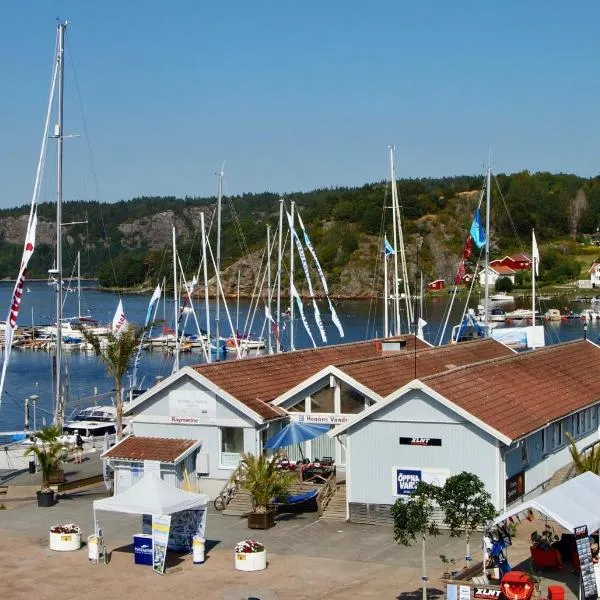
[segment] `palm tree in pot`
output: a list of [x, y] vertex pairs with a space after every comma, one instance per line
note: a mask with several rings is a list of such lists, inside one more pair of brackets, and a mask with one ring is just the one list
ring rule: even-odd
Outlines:
[[248, 491], [252, 498], [254, 509], [248, 516], [248, 527], [256, 529], [265, 529], [274, 526], [274, 516], [276, 511], [271, 504], [275, 498], [284, 499], [289, 495], [290, 488], [297, 480], [297, 475], [287, 471], [278, 469], [276, 465], [276, 457], [269, 458], [263, 455], [256, 456], [249, 453], [244, 453], [241, 460], [237, 484]]
[[42, 485], [40, 491], [37, 492], [38, 506], [52, 506], [54, 499], [54, 493], [50, 487], [50, 482], [51, 478], [56, 472], [65, 455], [66, 448], [58, 439], [61, 433], [60, 429], [55, 426], [47, 426], [39, 430], [35, 435], [34, 443], [24, 453], [25, 456], [33, 454], [36, 458], [42, 475]]

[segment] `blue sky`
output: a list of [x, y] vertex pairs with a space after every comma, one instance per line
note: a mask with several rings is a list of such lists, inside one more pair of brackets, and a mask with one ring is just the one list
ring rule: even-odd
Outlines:
[[[398, 177], [438, 176], [481, 172], [491, 147], [495, 171], [540, 170], [571, 172], [586, 176], [598, 174], [600, 162], [599, 91], [598, 72], [600, 3], [589, 0], [569, 4], [563, 0], [443, 1], [365, 0], [203, 1], [20, 1], [13, 0], [2, 4], [0, 88], [0, 208], [29, 202], [48, 95], [57, 15], [70, 20], [67, 46], [65, 131], [84, 134], [82, 107], [89, 136], [65, 142], [65, 198], [98, 198], [110, 202], [139, 195], [210, 195], [216, 191], [215, 171], [225, 159], [225, 193], [273, 191], [278, 193], [383, 180], [387, 174], [387, 145], [395, 144]], [[41, 199], [53, 199], [54, 174], [49, 173]], [[87, 150], [90, 143], [99, 189], [95, 185]]]

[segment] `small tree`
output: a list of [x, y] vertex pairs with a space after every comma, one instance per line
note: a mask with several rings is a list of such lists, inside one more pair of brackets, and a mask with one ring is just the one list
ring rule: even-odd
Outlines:
[[508, 292], [510, 293], [513, 289], [513, 283], [509, 277], [501, 277], [496, 280], [495, 286], [495, 290], [498, 292]]
[[63, 459], [65, 454], [65, 446], [57, 440], [61, 433], [60, 429], [55, 426], [47, 426], [39, 430], [35, 436], [34, 444], [27, 449], [24, 454], [25, 456], [34, 454], [37, 459], [42, 475], [42, 485], [41, 490], [45, 491], [50, 489], [50, 477], [57, 468]]
[[570, 445], [569, 450], [574, 468], [578, 474], [590, 471], [596, 474], [600, 474], [600, 445], [593, 447], [586, 453], [581, 452], [578, 450], [574, 440], [568, 432], [567, 437]]
[[456, 537], [464, 535], [466, 544], [466, 561], [470, 560], [470, 540], [473, 532], [484, 525], [497, 514], [491, 500], [491, 496], [478, 476], [464, 471], [459, 474], [449, 477], [441, 490], [438, 497], [440, 505], [445, 515], [445, 522], [449, 528], [451, 536]]
[[394, 524], [394, 540], [405, 546], [409, 546], [420, 537], [422, 545], [422, 586], [423, 600], [427, 600], [426, 551], [426, 537], [439, 535], [439, 529], [434, 519], [435, 502], [439, 491], [438, 487], [421, 481], [417, 485], [416, 489], [406, 500], [398, 499], [390, 510]]
[[269, 458], [262, 454], [257, 456], [249, 453], [243, 453], [238, 480], [239, 485], [251, 494], [256, 513], [263, 513], [267, 511], [267, 507], [276, 497], [285, 498], [289, 493], [290, 488], [297, 480], [297, 474], [284, 470], [278, 469], [276, 457]]
[[117, 441], [122, 439], [123, 431], [123, 413], [122, 380], [130, 367], [135, 355], [145, 328], [136, 328], [133, 324], [128, 324], [116, 334], [110, 333], [102, 338], [82, 328], [81, 331], [85, 339], [92, 347], [95, 353], [105, 365], [109, 374], [114, 379], [116, 419], [116, 435]]

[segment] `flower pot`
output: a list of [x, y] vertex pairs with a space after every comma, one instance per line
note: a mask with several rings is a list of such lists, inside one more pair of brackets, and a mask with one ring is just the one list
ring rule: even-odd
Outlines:
[[77, 533], [55, 533], [49, 532], [49, 546], [51, 550], [58, 551], [72, 551], [79, 550], [81, 546], [81, 539], [82, 535], [81, 532]]
[[257, 571], [266, 569], [267, 561], [266, 550], [259, 552], [241, 553], [235, 552], [235, 569], [242, 571]]
[[270, 509], [263, 513], [253, 512], [248, 513], [247, 517], [248, 519], [248, 528], [253, 529], [260, 529], [265, 530], [270, 528], [275, 525], [274, 516], [275, 518], [276, 511]]
[[38, 507], [51, 507], [54, 503], [54, 491], [50, 490], [43, 491], [37, 491], [37, 497]]
[[52, 485], [56, 485], [64, 483], [65, 481], [64, 469], [55, 469], [48, 475], [48, 483]]

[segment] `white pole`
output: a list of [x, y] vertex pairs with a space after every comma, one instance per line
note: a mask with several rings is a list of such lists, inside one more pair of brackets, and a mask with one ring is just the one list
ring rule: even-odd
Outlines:
[[485, 325], [484, 335], [489, 337], [489, 256], [490, 234], [490, 216], [491, 194], [491, 166], [488, 164], [486, 197], [486, 232], [485, 255], [485, 267], [484, 281], [485, 285], [484, 308], [485, 315], [484, 318], [484, 327]]
[[80, 251], [78, 251], [77, 258], [77, 268], [78, 290], [78, 318], [81, 319], [81, 280], [80, 257]]
[[534, 254], [534, 244], [535, 236], [534, 229], [532, 229], [532, 324], [533, 326], [531, 338], [532, 340], [532, 350], [535, 349], [535, 338], [536, 310], [536, 291], [535, 287], [536, 277], [536, 258]]
[[[294, 245], [290, 237], [290, 349], [295, 350], [294, 343], [294, 298], [292, 293], [294, 277]], [[295, 202], [291, 201], [291, 227], [294, 227], [295, 206]], [[290, 236], [293, 235], [290, 230]]]
[[[278, 337], [280, 340], [281, 336], [280, 316], [281, 314], [281, 290], [282, 268], [282, 254], [283, 232], [283, 198], [280, 198], [279, 226], [278, 239], [278, 251], [277, 274], [277, 313], [276, 317]], [[277, 346], [277, 353], [281, 352], [281, 345], [278, 339], [276, 340]]]
[[[211, 333], [209, 309], [209, 298], [208, 275], [208, 261], [206, 243], [206, 237], [204, 216], [204, 212], [201, 212], [201, 225], [202, 245], [203, 267], [204, 282], [205, 302], [206, 323], [207, 337], [207, 362], [211, 362]], [[219, 352], [219, 343], [216, 341], [217, 353]]]
[[394, 265], [393, 292], [395, 312], [395, 322], [394, 335], [400, 335], [401, 331], [400, 322], [400, 312], [399, 307], [400, 303], [399, 292], [398, 267], [398, 261], [397, 216], [396, 205], [397, 201], [396, 194], [396, 186], [394, 164], [394, 146], [389, 146], [390, 154], [390, 171], [392, 198], [393, 239], [394, 245]]
[[[267, 307], [270, 315], [271, 313], [271, 230], [269, 225], [267, 225], [267, 303], [268, 303]], [[268, 325], [268, 334], [267, 338], [268, 342], [268, 353], [271, 354], [273, 353], [272, 344], [272, 331], [271, 322]]]
[[239, 329], [239, 315], [240, 293], [240, 278], [241, 272], [242, 271], [238, 270], [237, 287], [237, 295], [236, 316], [236, 334]]
[[179, 343], [178, 320], [178, 315], [179, 311], [178, 300], [177, 271], [176, 236], [175, 226], [173, 224], [172, 229], [172, 242], [173, 264], [174, 300], [174, 321], [175, 343], [175, 353], [174, 372], [179, 370]]
[[[220, 280], [221, 241], [221, 212], [223, 181], [224, 171], [222, 167], [219, 173], [219, 179], [217, 205], [217, 236], [216, 259], [216, 276], [217, 282]], [[216, 305], [215, 310], [216, 314], [215, 321], [215, 331], [217, 348], [219, 347], [220, 341], [220, 297], [219, 288], [220, 284], [217, 283], [216, 290]], [[220, 354], [218, 351], [216, 355], [216, 360], [220, 361]]]
[[384, 236], [384, 256], [383, 258], [384, 264], [384, 324], [383, 337], [385, 338], [389, 337], [388, 309], [388, 276], [387, 259], [386, 248], [387, 236]]

